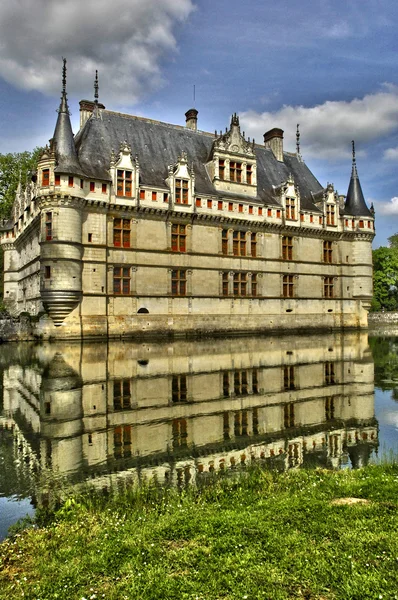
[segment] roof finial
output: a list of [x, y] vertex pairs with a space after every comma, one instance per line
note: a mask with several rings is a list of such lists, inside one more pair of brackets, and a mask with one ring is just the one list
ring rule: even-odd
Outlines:
[[63, 66], [62, 81], [62, 94], [65, 94], [66, 92], [66, 74], [67, 70], [66, 65], [66, 58], [62, 58], [63, 62]]
[[62, 86], [61, 101], [60, 106], [58, 110], [59, 113], [63, 113], [70, 114], [69, 111], [67, 102], [66, 83], [66, 62], [67, 62], [65, 58], [62, 58], [63, 62], [62, 77]]
[[300, 137], [299, 124], [297, 124], [296, 137], [296, 152], [299, 157], [300, 154]]
[[95, 104], [98, 104], [99, 93], [98, 74], [98, 70], [96, 70], [94, 85], [94, 94]]
[[352, 174], [353, 176], [357, 176], [356, 158], [355, 147], [355, 142], [356, 141], [352, 140]]

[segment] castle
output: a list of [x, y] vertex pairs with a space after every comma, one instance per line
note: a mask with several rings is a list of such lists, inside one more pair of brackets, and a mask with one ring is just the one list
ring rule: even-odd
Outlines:
[[190, 335], [198, 333], [230, 333], [366, 327], [372, 292], [372, 267], [371, 244], [374, 234], [374, 213], [366, 205], [357, 173], [355, 151], [347, 197], [339, 196], [331, 183], [323, 188], [305, 164], [300, 153], [299, 136], [294, 154], [283, 149], [283, 130], [275, 128], [264, 134], [264, 145], [246, 138], [235, 113], [227, 129], [212, 134], [197, 130], [198, 110], [187, 110], [185, 127], [109, 111], [98, 100], [98, 80], [96, 76], [94, 101], [80, 101], [80, 131], [73, 136], [66, 93], [66, 65], [64, 61], [62, 94], [54, 135], [37, 163], [37, 171], [25, 188], [18, 187], [11, 221], [2, 229], [1, 240], [4, 256], [4, 299], [12, 315], [48, 313], [39, 326], [54, 338], [115, 337], [134, 335]]

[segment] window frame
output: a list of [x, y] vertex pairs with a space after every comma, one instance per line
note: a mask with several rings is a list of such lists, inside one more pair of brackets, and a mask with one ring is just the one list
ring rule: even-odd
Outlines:
[[113, 294], [119, 296], [131, 296], [131, 267], [124, 265], [117, 265], [113, 267]]

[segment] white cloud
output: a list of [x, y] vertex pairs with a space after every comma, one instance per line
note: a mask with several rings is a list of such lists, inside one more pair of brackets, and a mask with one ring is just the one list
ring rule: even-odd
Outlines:
[[397, 215], [398, 217], [398, 197], [393, 197], [390, 201], [386, 202], [377, 202], [376, 208], [376, 212], [381, 214], [384, 215]]
[[295, 151], [295, 142], [296, 124], [300, 123], [301, 139], [301, 149], [304, 157], [336, 160], [342, 158], [349, 157], [351, 152], [351, 140], [355, 139], [358, 152], [360, 154], [361, 146], [373, 140], [390, 134], [398, 129], [398, 87], [390, 84], [383, 86], [382, 91], [348, 101], [327, 101], [323, 104], [310, 107], [286, 105], [274, 112], [262, 112], [248, 111], [240, 114], [241, 125], [248, 135], [255, 138], [257, 142], [262, 142], [264, 132], [276, 126], [282, 128], [285, 132], [285, 146], [287, 150]]
[[68, 91], [91, 90], [95, 69], [99, 69], [101, 97], [126, 104], [132, 104], [149, 91], [162, 84], [159, 63], [165, 54], [176, 51], [175, 28], [186, 19], [194, 8], [193, 0], [53, 0], [19, 0], [15, 2], [8, 1], [0, 3], [0, 74], [9, 82], [22, 88], [49, 93], [59, 92], [60, 86], [61, 56], [67, 57], [70, 76], [68, 80]]
[[384, 153], [384, 158], [387, 160], [398, 160], [398, 147], [394, 148], [390, 148], [385, 150]]

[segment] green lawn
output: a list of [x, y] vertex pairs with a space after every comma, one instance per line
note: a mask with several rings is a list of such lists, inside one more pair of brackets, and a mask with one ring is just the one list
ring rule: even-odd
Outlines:
[[[66, 599], [193, 599], [204, 600], [227, 599], [289, 599], [293, 598], [388, 599], [398, 598], [398, 464], [373, 466], [356, 471], [292, 471], [282, 474], [257, 471], [216, 482], [199, 490], [184, 491], [147, 489], [96, 500], [87, 495], [67, 501], [47, 527], [28, 529], [0, 544], [0, 598], [19, 598], [41, 600]], [[333, 499], [360, 498], [368, 502], [335, 504]]]

